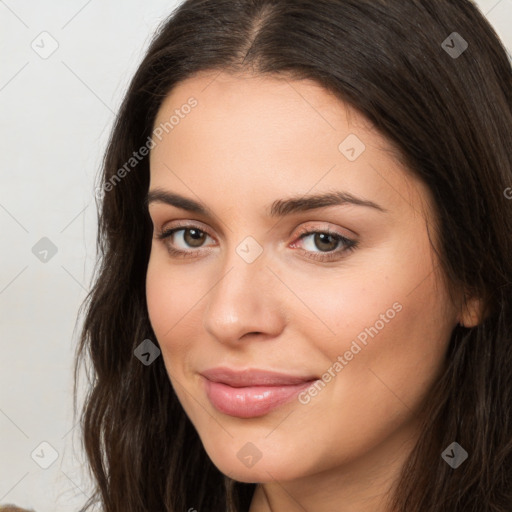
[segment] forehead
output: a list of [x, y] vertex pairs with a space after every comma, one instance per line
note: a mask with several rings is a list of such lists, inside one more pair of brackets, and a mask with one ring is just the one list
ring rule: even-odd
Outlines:
[[407, 206], [420, 211], [425, 205], [418, 205], [428, 194], [428, 190], [397, 159], [396, 148], [359, 112], [312, 80], [294, 80], [284, 77], [253, 75], [233, 75], [217, 71], [201, 73], [178, 84], [163, 102], [155, 120], [154, 129], [164, 128], [150, 155], [151, 187], [176, 188], [185, 192], [187, 187], [193, 191], [218, 190], [231, 191], [251, 202], [254, 190], [273, 190], [282, 197], [291, 191], [305, 193], [314, 187], [321, 190], [342, 188], [368, 196], [379, 197], [390, 209]]
[[[269, 142], [273, 140], [276, 132], [280, 134], [279, 140], [281, 144], [286, 136], [293, 133], [294, 137], [302, 135], [313, 140], [318, 137], [328, 134], [337, 138], [349, 126], [367, 131], [365, 135], [370, 143], [376, 143], [391, 151], [391, 145], [374, 130], [370, 122], [347, 104], [312, 80], [292, 80], [286, 76], [235, 74], [208, 71], [200, 73], [176, 85], [162, 104], [154, 124], [158, 126], [165, 123], [169, 118], [169, 114], [181, 110], [191, 98], [197, 99], [197, 106], [193, 110], [194, 114], [186, 124], [198, 129], [210, 122], [222, 126], [224, 135], [232, 131], [240, 136], [236, 139], [248, 134], [264, 138], [266, 133]], [[178, 134], [181, 130], [173, 129], [173, 134]], [[201, 126], [195, 125], [198, 118]]]

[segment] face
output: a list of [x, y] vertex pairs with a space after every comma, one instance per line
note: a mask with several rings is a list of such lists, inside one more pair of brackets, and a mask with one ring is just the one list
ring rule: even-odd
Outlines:
[[[427, 188], [398, 163], [388, 142], [362, 116], [313, 82], [254, 76], [203, 73], [179, 84], [162, 104], [154, 126], [156, 135], [150, 157], [150, 211], [154, 232], [146, 286], [149, 315], [172, 386], [215, 465], [224, 473], [243, 482], [290, 481], [322, 472], [352, 467], [379, 454], [393, 453], [414, 437], [421, 402], [441, 371], [450, 334], [459, 317], [443, 283], [427, 230], [434, 234], [432, 201]], [[309, 197], [328, 195], [321, 199], [306, 201]]]

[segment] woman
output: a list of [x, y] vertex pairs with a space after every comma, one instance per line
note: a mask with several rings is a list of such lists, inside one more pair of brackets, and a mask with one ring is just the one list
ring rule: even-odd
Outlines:
[[96, 499], [105, 511], [236, 511], [453, 512], [512, 511], [512, 204], [508, 191], [512, 185], [512, 74], [506, 51], [475, 5], [467, 0], [247, 0], [187, 0], [162, 25], [132, 81], [115, 124], [103, 166], [98, 240], [101, 265], [89, 297], [77, 364], [89, 355], [95, 379], [83, 412], [84, 444], [97, 485]]

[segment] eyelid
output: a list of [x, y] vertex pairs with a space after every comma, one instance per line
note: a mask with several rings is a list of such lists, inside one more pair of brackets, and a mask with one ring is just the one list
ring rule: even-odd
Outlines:
[[177, 220], [179, 221], [174, 221], [170, 227], [162, 227], [160, 230], [160, 234], [164, 234], [170, 231], [177, 230], [180, 228], [185, 229], [189, 228], [190, 229], [197, 229], [205, 233], [211, 237], [211, 238], [215, 238], [208, 228], [203, 224], [199, 221], [193, 221]]
[[[324, 221], [311, 221], [300, 227], [296, 236], [298, 239], [302, 235], [308, 233], [308, 235], [311, 231], [318, 232], [323, 232], [341, 236], [341, 237], [349, 239], [357, 237], [355, 233], [351, 231], [347, 234], [340, 233], [337, 228], [333, 229], [327, 226]], [[179, 228], [196, 228], [204, 232], [214, 239], [215, 237], [210, 231], [208, 227], [199, 221], [178, 220], [173, 222], [171, 227], [164, 228], [163, 226], [160, 230], [160, 233], [164, 233]], [[318, 227], [317, 225], [313, 226], [309, 226], [314, 222], [324, 222], [324, 226]]]
[[[300, 238], [301, 235], [306, 233], [317, 232], [328, 233], [342, 237], [348, 239], [352, 239], [358, 236], [353, 232], [348, 230], [344, 230], [349, 232], [345, 234], [341, 232], [341, 228], [331, 228], [325, 221], [312, 221], [306, 223], [299, 228], [297, 236]], [[314, 222], [316, 222], [316, 224], [312, 226], [310, 225]], [[318, 226], [318, 223], [323, 223], [323, 225]]]

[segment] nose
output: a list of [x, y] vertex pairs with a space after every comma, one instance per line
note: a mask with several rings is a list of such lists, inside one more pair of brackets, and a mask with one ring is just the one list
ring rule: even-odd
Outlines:
[[235, 344], [251, 335], [258, 335], [263, 339], [273, 338], [281, 332], [286, 322], [282, 305], [279, 299], [280, 292], [279, 281], [267, 267], [267, 262], [263, 254], [256, 260], [251, 263], [246, 263], [234, 251], [224, 267], [224, 271], [206, 297], [206, 306], [203, 313], [203, 325], [206, 331], [216, 339], [224, 343]]

